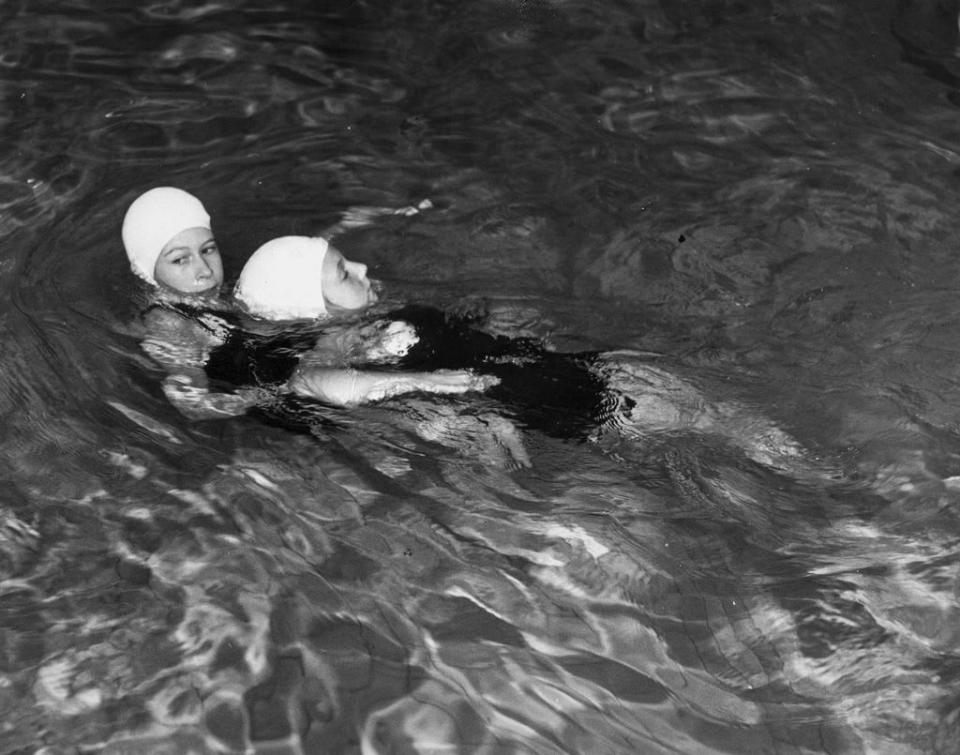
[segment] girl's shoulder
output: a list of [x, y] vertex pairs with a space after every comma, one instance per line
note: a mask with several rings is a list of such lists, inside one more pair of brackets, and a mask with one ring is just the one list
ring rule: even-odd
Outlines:
[[213, 306], [198, 306], [181, 302], [156, 301], [150, 304], [141, 312], [141, 320], [148, 334], [169, 341], [177, 342], [214, 339], [219, 340], [225, 339], [237, 326], [238, 317], [226, 308], [221, 309]]

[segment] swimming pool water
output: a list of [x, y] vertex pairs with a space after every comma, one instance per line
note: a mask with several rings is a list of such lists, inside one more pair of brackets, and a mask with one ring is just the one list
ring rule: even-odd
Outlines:
[[[955, 753], [960, 732], [960, 464], [957, 289], [960, 176], [956, 8], [945, 2], [542, 0], [260, 3], [9, 0], [0, 7], [0, 745], [2, 753]], [[341, 233], [337, 246], [369, 266], [393, 300], [489, 310], [489, 329], [544, 338], [556, 349], [611, 352], [611, 373], [634, 398], [633, 418], [583, 444], [524, 433], [532, 466], [518, 469], [476, 426], [451, 426], [421, 397], [334, 413], [305, 433], [247, 418], [192, 423], [170, 406], [134, 326], [139, 304], [118, 236], [123, 211], [144, 188], [178, 184], [206, 202], [231, 276], [260, 243], [278, 234], [318, 233], [344, 217], [369, 218], [366, 209], [432, 204], [415, 215], [387, 215]], [[684, 411], [700, 420], [684, 431], [673, 421]]]

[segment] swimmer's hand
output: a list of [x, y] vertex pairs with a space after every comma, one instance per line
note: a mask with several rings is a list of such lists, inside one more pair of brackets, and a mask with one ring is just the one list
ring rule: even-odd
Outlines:
[[203, 403], [208, 415], [210, 414], [222, 416], [237, 416], [244, 413], [256, 403], [255, 398], [249, 395], [229, 394], [209, 394]]
[[204, 383], [186, 374], [175, 374], [167, 377], [163, 384], [164, 393], [179, 411], [190, 419], [198, 420], [231, 417], [240, 415], [263, 400], [263, 392], [257, 389], [242, 389], [234, 393], [218, 393], [210, 392]]
[[403, 321], [393, 321], [386, 325], [378, 324], [370, 327], [361, 332], [366, 342], [364, 349], [364, 355], [368, 360], [373, 362], [395, 360], [405, 356], [413, 346], [420, 341], [413, 326]]
[[412, 389], [441, 394], [452, 394], [470, 392], [482, 392], [500, 383], [499, 379], [491, 375], [478, 374], [470, 370], [438, 370], [433, 372], [421, 373], [411, 373], [416, 386]]
[[337, 406], [352, 406], [414, 392], [424, 392], [438, 394], [456, 394], [486, 390], [500, 382], [495, 376], [483, 375], [467, 370], [441, 370], [433, 372], [412, 372], [408, 373], [321, 368], [302, 365], [289, 381], [288, 387], [293, 393], [317, 399]]

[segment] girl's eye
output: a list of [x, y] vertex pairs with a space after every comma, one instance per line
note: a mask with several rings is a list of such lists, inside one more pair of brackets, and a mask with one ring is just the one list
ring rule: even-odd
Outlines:
[[183, 256], [184, 257], [178, 257], [173, 260], [172, 261], [174, 265], [182, 265], [186, 263], [187, 261], [187, 257]]
[[211, 245], [202, 249], [202, 253], [205, 255], [218, 252], [218, 247], [215, 245]]

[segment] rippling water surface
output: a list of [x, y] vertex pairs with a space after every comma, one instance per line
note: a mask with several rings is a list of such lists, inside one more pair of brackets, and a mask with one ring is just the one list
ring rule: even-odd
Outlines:
[[[957, 283], [960, 272], [960, 76], [955, 10], [948, 2], [660, 0], [434, 0], [243, 3], [8, 0], [0, 8], [0, 744], [3, 753], [954, 753], [960, 746], [960, 385]], [[208, 205], [232, 275], [259, 243], [277, 234], [317, 232], [366, 208], [433, 204], [417, 216], [388, 216], [341, 234], [337, 245], [372, 268], [395, 300], [488, 308], [495, 329], [545, 338], [557, 349], [609, 351], [611, 378], [637, 402], [635, 421], [580, 444], [524, 433], [532, 467], [513, 470], [486, 439], [433, 426], [430, 401], [412, 398], [333, 414], [334, 422], [299, 433], [246, 417], [193, 423], [170, 406], [132, 325], [138, 310], [118, 231], [124, 209], [139, 192], [158, 183], [186, 187]], [[683, 430], [664, 418], [673, 400], [711, 420]]]

